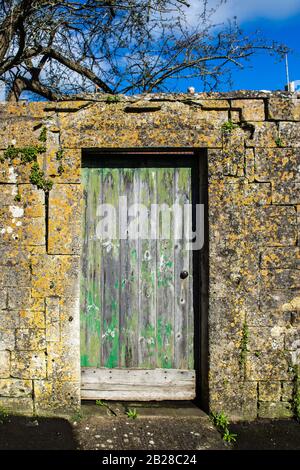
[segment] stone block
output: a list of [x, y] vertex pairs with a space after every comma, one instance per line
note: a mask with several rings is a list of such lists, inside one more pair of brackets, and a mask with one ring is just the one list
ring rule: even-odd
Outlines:
[[245, 420], [252, 420], [257, 418], [257, 383], [248, 381], [244, 382], [239, 382], [237, 381], [232, 383], [218, 384], [220, 385], [211, 384], [210, 393], [210, 410], [217, 412], [223, 411], [232, 421]]
[[66, 344], [52, 342], [48, 344], [47, 350], [48, 358], [47, 379], [50, 380], [60, 382], [76, 382], [80, 381], [80, 355], [78, 347], [70, 346], [66, 341]]
[[259, 381], [259, 401], [275, 402], [279, 402], [281, 398], [281, 382], [277, 381], [277, 382], [273, 381], [265, 382], [261, 381], [260, 383]]
[[46, 338], [47, 342], [60, 342], [60, 312], [59, 297], [48, 297], [46, 300]]
[[295, 148], [300, 147], [300, 142], [299, 138], [300, 132], [300, 123], [298, 122], [280, 122], [279, 125], [279, 136], [283, 143], [285, 147], [293, 147]]
[[35, 329], [40, 328], [45, 328], [45, 312], [43, 311], [29, 310], [21, 310], [19, 313], [19, 327], [27, 329], [27, 328], [31, 328]]
[[78, 297], [79, 285], [79, 257], [75, 256], [66, 256], [36, 255], [32, 257], [32, 297], [48, 297], [57, 296]]
[[247, 146], [252, 147], [277, 147], [276, 141], [278, 137], [278, 133], [276, 124], [272, 122], [254, 122], [253, 124], [255, 128], [252, 138], [248, 139]]
[[272, 196], [271, 187], [271, 183], [245, 183], [244, 186], [244, 194], [243, 201], [244, 205], [253, 206], [257, 205], [261, 206], [270, 204]]
[[261, 418], [279, 419], [280, 417], [281, 419], [288, 418], [292, 418], [293, 416], [293, 412], [291, 408], [291, 403], [287, 402], [277, 401], [279, 402], [261, 402], [259, 403], [258, 412], [258, 417]]
[[265, 269], [297, 269], [300, 264], [300, 247], [271, 247], [266, 249], [262, 252], [261, 259], [261, 267]]
[[292, 382], [283, 382], [282, 385], [282, 400], [283, 402], [287, 402], [291, 401], [293, 396], [294, 390], [294, 383]]
[[16, 286], [15, 288], [8, 288], [8, 308], [13, 310], [14, 309], [25, 309], [30, 308], [32, 303], [31, 294], [31, 289], [28, 287], [20, 287]]
[[273, 270], [261, 269], [261, 279], [262, 287], [268, 289], [295, 289], [299, 288], [299, 271], [290, 269], [271, 269]]
[[11, 353], [11, 376], [15, 378], [26, 379], [42, 379], [46, 378], [46, 357], [45, 352], [39, 351], [30, 352], [24, 351], [15, 351]]
[[0, 396], [3, 397], [16, 397], [14, 398], [32, 396], [32, 380], [23, 380], [15, 379], [9, 378], [11, 379], [0, 379]]
[[45, 223], [45, 217], [37, 217], [33, 218], [29, 218], [25, 219], [23, 225], [21, 233], [19, 237], [25, 245], [34, 246], [41, 246], [45, 245], [45, 230], [46, 232]]
[[16, 204], [15, 199], [15, 197], [17, 193], [17, 189], [16, 185], [12, 184], [1, 184], [1, 192], [0, 207], [1, 209], [6, 207], [13, 206]]
[[208, 170], [209, 178], [212, 176], [236, 176], [239, 172], [244, 170], [244, 163], [245, 153], [244, 149], [231, 150], [227, 151], [218, 149], [208, 149]]
[[215, 110], [221, 109], [226, 110], [230, 108], [230, 105], [228, 100], [222, 99], [194, 99], [190, 102], [201, 106], [202, 109], [206, 109]]
[[0, 378], [8, 378], [10, 375], [10, 352], [8, 351], [0, 351]]
[[300, 291], [284, 290], [280, 290], [280, 286], [276, 286], [276, 289], [270, 290], [262, 289], [259, 296], [259, 304], [261, 312], [269, 312], [276, 311], [284, 313], [285, 312], [292, 312], [297, 310], [299, 305], [300, 299]]
[[246, 375], [249, 380], [266, 381], [289, 380], [291, 379], [291, 372], [289, 366], [289, 362], [290, 356], [286, 353], [282, 351], [263, 351], [258, 356], [253, 353], [249, 353], [247, 357], [246, 366]]
[[268, 101], [268, 119], [276, 120], [281, 121], [279, 120], [286, 121], [300, 121], [300, 100], [297, 98], [282, 98], [274, 96], [271, 96]]
[[285, 349], [288, 350], [293, 351], [300, 350], [300, 333], [298, 328], [294, 327], [289, 329], [288, 329], [285, 334]]
[[272, 206], [250, 207], [249, 206], [244, 208], [245, 224], [245, 238], [255, 244], [256, 248], [260, 246], [291, 246], [296, 245], [297, 233], [297, 229], [296, 212], [293, 206]]
[[282, 184], [287, 183], [292, 184], [293, 181], [299, 181], [299, 176], [297, 169], [300, 157], [300, 149], [282, 148], [274, 148], [270, 149], [266, 148], [255, 148], [255, 180], [263, 182], [273, 182]]
[[254, 149], [247, 148], [245, 154], [245, 175], [249, 183], [254, 182], [255, 178], [255, 160]]
[[7, 290], [2, 288], [0, 288], [0, 310], [8, 308], [7, 307]]
[[[46, 175], [50, 177], [55, 179], [55, 183], [67, 184], [74, 183], [81, 184], [81, 155], [82, 153], [80, 149], [72, 149], [64, 148], [61, 155], [61, 159], [57, 158], [57, 152], [60, 150], [57, 148], [47, 153], [46, 164]], [[61, 174], [60, 167], [63, 170]]]
[[31, 351], [44, 350], [46, 347], [46, 334], [44, 329], [33, 329], [16, 329], [16, 350]]
[[6, 310], [4, 310], [0, 312], [0, 329], [7, 330], [17, 328], [19, 325], [19, 318], [18, 311]]
[[30, 397], [16, 397], [18, 398], [10, 397], [0, 397], [0, 406], [2, 407], [10, 413], [16, 415], [28, 416], [32, 416], [34, 412], [33, 405], [33, 399]]
[[300, 183], [290, 182], [286, 182], [282, 183], [272, 183], [272, 204], [285, 204], [296, 205], [300, 203]]
[[0, 350], [10, 350], [10, 351], [15, 349], [15, 330], [11, 329], [6, 329], [0, 328]]
[[265, 105], [263, 99], [239, 99], [237, 100], [232, 100], [231, 107], [234, 109], [238, 108], [241, 109], [242, 120], [245, 121], [253, 121], [251, 122], [260, 121], [265, 121]]
[[36, 188], [30, 184], [18, 184], [18, 190], [21, 197], [21, 202], [24, 208], [24, 216], [27, 218], [45, 218], [45, 195], [44, 191]]
[[[10, 266], [1, 266], [0, 273], [0, 286], [2, 286], [10, 288], [15, 287], [16, 294], [17, 296], [17, 290], [21, 287], [25, 287], [30, 285], [30, 280], [31, 276], [29, 263], [24, 264], [12, 262]], [[15, 265], [18, 264], [18, 266]]]
[[49, 211], [48, 250], [49, 254], [80, 254], [81, 246], [81, 234], [82, 230], [81, 217], [82, 185], [74, 185], [70, 184], [66, 185], [60, 184], [55, 185], [50, 193], [49, 202]]
[[80, 409], [80, 382], [59, 382], [40, 380], [36, 380], [34, 383], [35, 396], [34, 394], [35, 412], [39, 415], [59, 414], [66, 415]]
[[285, 328], [276, 325], [272, 327], [249, 327], [249, 343], [248, 341], [249, 350], [253, 352], [255, 351], [284, 350], [284, 336]]

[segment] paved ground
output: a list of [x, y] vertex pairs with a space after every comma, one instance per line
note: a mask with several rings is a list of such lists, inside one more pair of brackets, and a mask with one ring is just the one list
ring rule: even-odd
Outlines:
[[2, 423], [0, 423], [0, 450], [75, 450], [77, 446], [71, 424], [67, 421], [63, 419], [38, 418], [38, 419], [19, 416], [11, 416]]
[[245, 422], [233, 424], [230, 426], [231, 431], [238, 434], [238, 438], [234, 448], [238, 450], [300, 450], [300, 423], [294, 420], [274, 420], [262, 419], [251, 422]]
[[[230, 449], [222, 440], [220, 435], [211, 424], [209, 418], [197, 408], [189, 403], [185, 405], [173, 403], [168, 405], [148, 407], [133, 403], [126, 404], [110, 402], [105, 406], [100, 406], [93, 403], [83, 406], [81, 414], [72, 417], [73, 427], [68, 421], [61, 419], [18, 417], [9, 417], [0, 426], [0, 449], [15, 450], [19, 449], [48, 450], [96, 449], [103, 450], [133, 450], [137, 449], [150, 450], [209, 450]], [[237, 434], [237, 441], [233, 448], [237, 450], [300, 450], [300, 424], [293, 420], [255, 420], [257, 421], [236, 423], [230, 426], [230, 431]], [[137, 419], [130, 419], [125, 415], [128, 408], [137, 410], [138, 415]]]
[[[138, 449], [149, 450], [192, 450], [227, 449], [220, 435], [212, 425], [208, 417], [195, 406], [191, 404], [185, 406], [173, 404], [157, 407], [146, 407], [133, 403], [129, 404], [115, 403], [110, 402], [106, 406], [84, 405], [82, 409], [83, 418], [75, 423], [75, 433], [80, 448], [92, 450], [101, 449], [134, 450]], [[135, 419], [126, 417], [126, 409], [136, 409], [139, 416]]]

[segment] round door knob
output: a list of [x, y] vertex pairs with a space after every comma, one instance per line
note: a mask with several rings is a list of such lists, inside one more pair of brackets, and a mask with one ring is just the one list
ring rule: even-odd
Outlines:
[[186, 271], [182, 271], [180, 274], [180, 278], [182, 279], [186, 279], [188, 277], [189, 273]]

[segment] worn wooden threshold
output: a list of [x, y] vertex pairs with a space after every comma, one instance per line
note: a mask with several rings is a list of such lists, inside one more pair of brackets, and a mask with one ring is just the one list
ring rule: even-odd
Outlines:
[[98, 399], [109, 400], [132, 400], [143, 401], [154, 400], [158, 401], [165, 400], [190, 400], [194, 399], [196, 395], [195, 386], [195, 371], [191, 370], [163, 369], [128, 369], [86, 368], [82, 368], [81, 395], [81, 400], [94, 400]]

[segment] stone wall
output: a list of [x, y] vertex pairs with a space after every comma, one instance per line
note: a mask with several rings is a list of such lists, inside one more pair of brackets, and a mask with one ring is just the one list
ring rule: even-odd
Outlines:
[[[209, 407], [213, 410], [226, 412], [232, 419], [263, 417], [291, 416], [295, 391], [296, 366], [300, 359], [300, 326], [299, 242], [300, 198], [299, 194], [300, 114], [300, 96], [283, 93], [238, 92], [230, 94], [150, 95], [112, 99], [99, 95], [86, 96], [83, 100], [58, 103], [0, 103], [0, 302], [0, 405], [17, 412], [42, 414], [69, 413], [80, 404], [79, 285], [81, 237], [81, 212], [82, 190], [80, 178], [82, 148], [171, 147], [208, 148], [209, 229], [209, 308], [208, 315], [209, 337]], [[36, 181], [41, 188], [48, 179], [54, 182], [49, 194], [31, 182]], [[33, 171], [32, 153], [36, 155], [39, 166]], [[6, 150], [11, 147], [20, 148], [20, 152]]]

